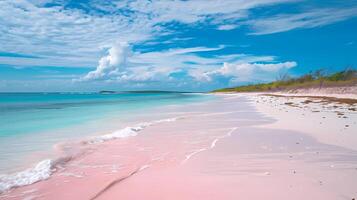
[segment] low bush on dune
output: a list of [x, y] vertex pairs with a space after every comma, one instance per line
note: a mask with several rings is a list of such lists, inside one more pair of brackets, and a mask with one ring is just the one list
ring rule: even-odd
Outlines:
[[287, 90], [309, 88], [336, 87], [341, 86], [348, 86], [357, 85], [357, 70], [351, 69], [346, 69], [346, 70], [338, 72], [331, 74], [327, 74], [322, 71], [324, 70], [320, 70], [295, 78], [293, 78], [287, 75], [280, 76], [277, 81], [266, 83], [253, 84], [235, 87], [229, 88], [219, 89], [212, 92], [251, 92], [274, 91]]

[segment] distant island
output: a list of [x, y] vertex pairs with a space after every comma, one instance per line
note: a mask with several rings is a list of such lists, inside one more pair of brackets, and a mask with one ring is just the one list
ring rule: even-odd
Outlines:
[[103, 90], [104, 91], [99, 91], [99, 94], [114, 94], [119, 93], [115, 91]]
[[218, 89], [211, 92], [274, 92], [291, 90], [311, 88], [341, 87], [357, 86], [357, 70], [352, 69], [348, 69], [331, 74], [326, 74], [321, 70], [315, 71], [296, 78], [293, 78], [286, 74], [279, 77], [277, 81], [274, 81], [269, 83], [265, 83], [253, 84], [228, 88]]
[[174, 91], [168, 91], [152, 90], [146, 90], [130, 91], [115, 91], [107, 90], [103, 90], [98, 92], [100, 94], [112, 94], [129, 93], [192, 93], [194, 92], [190, 92]]

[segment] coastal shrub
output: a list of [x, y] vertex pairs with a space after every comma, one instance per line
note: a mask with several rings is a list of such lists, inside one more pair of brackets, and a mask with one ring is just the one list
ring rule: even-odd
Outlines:
[[247, 85], [230, 88], [226, 88], [213, 91], [214, 92], [252, 92], [271, 91], [286, 90], [302, 88], [317, 87], [322, 88], [320, 87], [325, 87], [351, 85], [357, 85], [357, 70], [351, 69], [346, 69], [346, 70], [334, 73], [329, 75], [323, 70], [319, 70], [294, 78], [286, 74], [279, 75], [276, 81], [268, 83], [251, 84]]
[[357, 71], [355, 70], [347, 69], [347, 70], [335, 73], [327, 77], [327, 80], [332, 81], [344, 81], [349, 80], [355, 78], [356, 78]]

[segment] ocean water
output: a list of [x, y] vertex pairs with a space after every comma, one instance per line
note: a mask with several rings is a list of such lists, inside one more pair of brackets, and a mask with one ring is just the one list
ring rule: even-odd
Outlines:
[[[188, 103], [205, 101], [213, 98], [212, 96], [187, 93], [157, 92], [148, 92], [140, 93], [128, 92], [113, 94], [85, 93], [0, 93], [0, 174], [8, 174], [17, 172], [25, 169], [38, 159], [36, 156], [42, 155], [42, 157], [50, 156], [54, 146], [59, 143], [78, 139], [115, 130], [116, 127], [120, 127], [120, 123], [130, 117], [132, 118], [144, 112], [150, 112], [150, 109], [171, 105], [180, 105]], [[117, 132], [103, 138], [111, 137], [118, 137]], [[137, 129], [129, 130], [134, 133]]]

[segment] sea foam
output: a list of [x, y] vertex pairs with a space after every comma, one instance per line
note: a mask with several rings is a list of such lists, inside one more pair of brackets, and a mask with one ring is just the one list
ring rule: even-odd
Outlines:
[[54, 170], [52, 167], [52, 161], [48, 159], [40, 162], [35, 166], [26, 170], [14, 174], [6, 175], [0, 175], [0, 193], [12, 188], [17, 187], [28, 185], [43, 180], [48, 179], [53, 172]]
[[[0, 175], [0, 194], [10, 189], [17, 187], [28, 185], [35, 183], [39, 181], [48, 179], [55, 170], [57, 165], [69, 161], [71, 157], [63, 157], [65, 158], [60, 158], [54, 161], [47, 159], [40, 162], [32, 168], [27, 169], [23, 171], [14, 174], [4, 175]], [[98, 143], [110, 140], [128, 137], [135, 136], [139, 133], [138, 132], [149, 126], [165, 122], [171, 122], [175, 121], [181, 117], [175, 118], [170, 118], [158, 120], [150, 122], [144, 122], [132, 127], [127, 127], [116, 131], [110, 134], [103, 135], [101, 136], [95, 137], [88, 142], [89, 144]]]
[[128, 127], [112, 132], [114, 133], [98, 136], [93, 138], [88, 142], [91, 144], [104, 142], [110, 140], [116, 139], [129, 137], [138, 135], [138, 131], [139, 132], [147, 127], [157, 124], [165, 122], [171, 122], [175, 121], [180, 118], [176, 117], [178, 118], [170, 118], [158, 120], [150, 122], [144, 122], [132, 127]]

